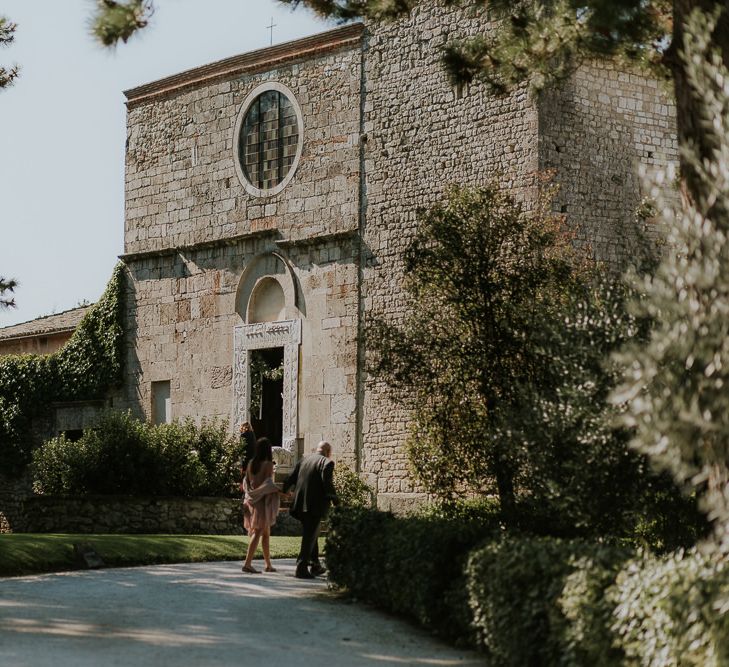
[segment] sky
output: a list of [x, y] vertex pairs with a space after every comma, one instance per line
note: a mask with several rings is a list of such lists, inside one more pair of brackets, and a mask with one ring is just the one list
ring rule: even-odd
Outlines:
[[123, 249], [124, 181], [124, 151], [126, 136], [126, 109], [123, 91], [175, 73], [269, 45], [273, 21], [273, 45], [333, 28], [301, 7], [295, 11], [273, 0], [154, 0], [155, 10], [150, 26], [111, 51], [95, 43], [88, 30], [95, 0], [2, 0], [0, 14], [18, 24], [14, 45], [0, 49], [0, 66], [20, 65], [22, 73], [14, 86], [0, 92], [0, 277], [17, 279], [16, 308], [0, 310], [0, 328], [62, 311], [99, 298]]

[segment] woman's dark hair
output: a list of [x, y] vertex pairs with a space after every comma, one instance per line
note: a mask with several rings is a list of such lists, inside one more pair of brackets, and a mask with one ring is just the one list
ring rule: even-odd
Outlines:
[[251, 470], [254, 475], [258, 473], [262, 462], [272, 461], [272, 446], [270, 440], [265, 437], [261, 437], [256, 442], [256, 451], [255, 455], [251, 461]]

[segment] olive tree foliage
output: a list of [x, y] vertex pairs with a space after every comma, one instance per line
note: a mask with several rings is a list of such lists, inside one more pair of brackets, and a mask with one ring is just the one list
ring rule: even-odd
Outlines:
[[[636, 288], [647, 296], [634, 304], [635, 313], [653, 318], [657, 323], [647, 344], [633, 344], [617, 357], [624, 368], [623, 384], [613, 397], [616, 402], [628, 401], [625, 423], [636, 431], [633, 446], [687, 487], [698, 492], [702, 505], [714, 521], [723, 549], [729, 548], [729, 111], [729, 71], [709, 36], [715, 31], [717, 14], [708, 15], [698, 10], [691, 15], [683, 42], [687, 76], [709, 152], [702, 160], [703, 150], [693, 142], [683, 145], [683, 160], [691, 165], [698, 179], [695, 198], [683, 201], [681, 210], [673, 212], [667, 204], [660, 207], [662, 221], [670, 231], [664, 257], [654, 276], [632, 278]], [[660, 179], [655, 187], [658, 198], [661, 187]], [[663, 182], [672, 179], [669, 171]]]
[[412, 431], [407, 445], [414, 473], [427, 490], [446, 501], [466, 492], [497, 492], [506, 524], [519, 524], [520, 502], [533, 507], [545, 503], [573, 525], [592, 523], [598, 515], [624, 504], [637, 473], [637, 458], [628, 451], [626, 434], [612, 425], [613, 414], [605, 398], [613, 386], [612, 374], [602, 369], [602, 361], [627, 338], [636, 334], [637, 323], [619, 307], [624, 295], [596, 282], [597, 269], [575, 245], [562, 217], [550, 212], [551, 187], [546, 186], [535, 210], [523, 211], [512, 196], [493, 184], [479, 188], [453, 188], [443, 203], [421, 213], [415, 237], [405, 253], [404, 289], [411, 298], [411, 309], [401, 325], [377, 320], [368, 326], [367, 345], [372, 353], [371, 372], [394, 390], [392, 394], [412, 410]]

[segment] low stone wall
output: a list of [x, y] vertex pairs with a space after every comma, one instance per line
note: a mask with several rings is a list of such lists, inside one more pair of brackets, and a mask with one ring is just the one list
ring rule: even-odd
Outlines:
[[32, 495], [32, 486], [30, 478], [27, 475], [20, 478], [10, 478], [0, 475], [0, 534], [14, 532], [24, 523], [24, 505], [27, 498]]
[[[244, 533], [241, 500], [232, 498], [191, 498], [103, 496], [71, 497], [33, 496], [25, 499], [22, 512], [11, 527], [13, 532], [36, 533], [78, 533], [82, 534], [101, 533], [157, 534], [219, 534], [232, 535]], [[300, 524], [283, 511], [271, 533], [278, 535], [300, 535]]]

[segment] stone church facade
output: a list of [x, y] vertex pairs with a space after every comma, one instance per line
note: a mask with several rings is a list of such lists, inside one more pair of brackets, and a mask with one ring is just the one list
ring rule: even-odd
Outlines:
[[[473, 34], [480, 28], [470, 16], [435, 4], [417, 9], [410, 18], [392, 24], [352, 24], [308, 38], [230, 58], [127, 91], [126, 216], [123, 260], [128, 270], [127, 375], [124, 393], [113, 402], [152, 419], [223, 417], [235, 425], [249, 418], [272, 430], [284, 468], [325, 438], [333, 443], [336, 457], [358, 471], [376, 490], [380, 507], [400, 509], [421, 498], [410, 477], [403, 447], [409, 419], [365, 372], [364, 325], [374, 315], [396, 319], [404, 314], [401, 255], [415, 227], [417, 210], [438, 202], [450, 183], [482, 184], [497, 177], [527, 205], [536, 195], [536, 174], [554, 168], [561, 188], [555, 204], [576, 227], [578, 242], [591, 245], [597, 257], [615, 265], [631, 250], [634, 212], [641, 198], [639, 169], [663, 166], [677, 159], [674, 109], [657, 83], [599, 62], [585, 65], [560, 89], [535, 97], [522, 90], [497, 98], [478, 84], [454, 90], [440, 64], [440, 51], [451, 36]], [[265, 383], [252, 407], [260, 358], [283, 375]]]

